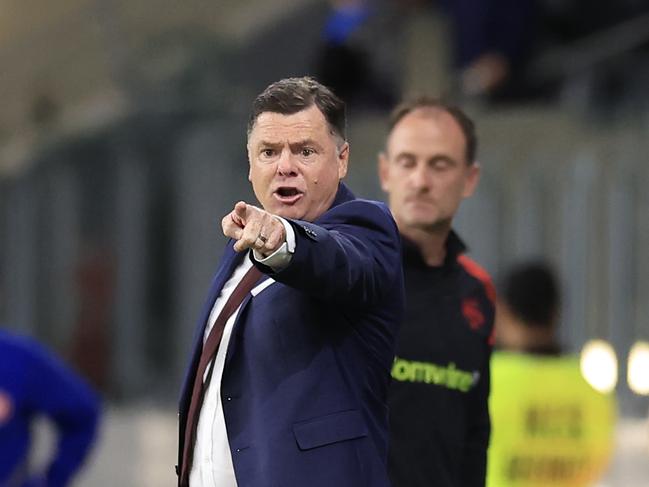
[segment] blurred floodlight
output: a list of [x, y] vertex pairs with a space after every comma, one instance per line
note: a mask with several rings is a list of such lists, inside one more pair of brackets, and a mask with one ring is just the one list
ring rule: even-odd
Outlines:
[[628, 365], [627, 378], [630, 389], [635, 393], [641, 395], [649, 395], [649, 342], [638, 341], [631, 348], [628, 359]]
[[617, 383], [618, 369], [617, 358], [615, 352], [610, 344], [604, 340], [596, 339], [586, 343], [582, 349], [580, 365], [582, 374], [592, 387], [598, 391], [604, 393], [608, 393], [613, 391]]

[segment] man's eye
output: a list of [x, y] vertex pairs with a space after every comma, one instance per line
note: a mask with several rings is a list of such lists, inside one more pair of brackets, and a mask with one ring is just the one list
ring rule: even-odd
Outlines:
[[275, 153], [276, 152], [272, 149], [264, 149], [260, 152], [262, 156], [267, 158], [272, 157]]
[[450, 161], [446, 159], [439, 159], [434, 163], [433, 167], [437, 170], [444, 170], [448, 169], [451, 165]]
[[414, 159], [405, 157], [400, 157], [402, 158], [397, 158], [396, 163], [400, 166], [404, 168], [411, 168], [415, 166], [415, 162]]
[[303, 148], [301, 151], [302, 156], [305, 157], [309, 157], [316, 153], [315, 152], [312, 148]]

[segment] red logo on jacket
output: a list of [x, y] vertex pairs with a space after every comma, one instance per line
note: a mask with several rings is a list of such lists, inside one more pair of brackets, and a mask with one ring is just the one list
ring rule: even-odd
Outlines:
[[469, 325], [472, 330], [476, 330], [480, 328], [484, 325], [485, 321], [485, 317], [480, 308], [478, 300], [474, 298], [465, 298], [462, 303], [462, 314], [469, 324]]

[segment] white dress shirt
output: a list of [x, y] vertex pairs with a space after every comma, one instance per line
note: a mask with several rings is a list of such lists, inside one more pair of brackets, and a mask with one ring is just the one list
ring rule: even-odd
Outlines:
[[[205, 393], [199, 417], [189, 481], [190, 487], [237, 487], [232, 458], [221, 401], [221, 382], [227, 350], [233, 327], [239, 312], [239, 307], [226, 322], [221, 340], [215, 357], [211, 365], [214, 369]], [[225, 284], [214, 304], [205, 329], [204, 344], [218, 316], [232, 293], [252, 265], [251, 260], [246, 256]], [[268, 266], [275, 270], [279, 270], [288, 265], [295, 250], [295, 234], [290, 224], [285, 220], [280, 218], [286, 230], [286, 241], [272, 254], [266, 258], [254, 251], [253, 255], [255, 260]], [[202, 380], [206, 380], [209, 375], [209, 365]]]

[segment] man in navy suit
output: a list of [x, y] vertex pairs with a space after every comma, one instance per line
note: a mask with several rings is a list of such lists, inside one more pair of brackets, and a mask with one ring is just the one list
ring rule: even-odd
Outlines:
[[386, 395], [398, 327], [404, 304], [399, 238], [397, 228], [385, 204], [356, 198], [340, 180], [346, 175], [350, 148], [345, 139], [345, 104], [327, 88], [310, 78], [289, 78], [272, 84], [254, 100], [248, 130], [249, 178], [261, 208], [240, 200], [222, 220], [223, 233], [230, 238], [199, 322], [199, 331], [180, 402], [179, 485], [195, 487], [386, 487], [387, 423]]

